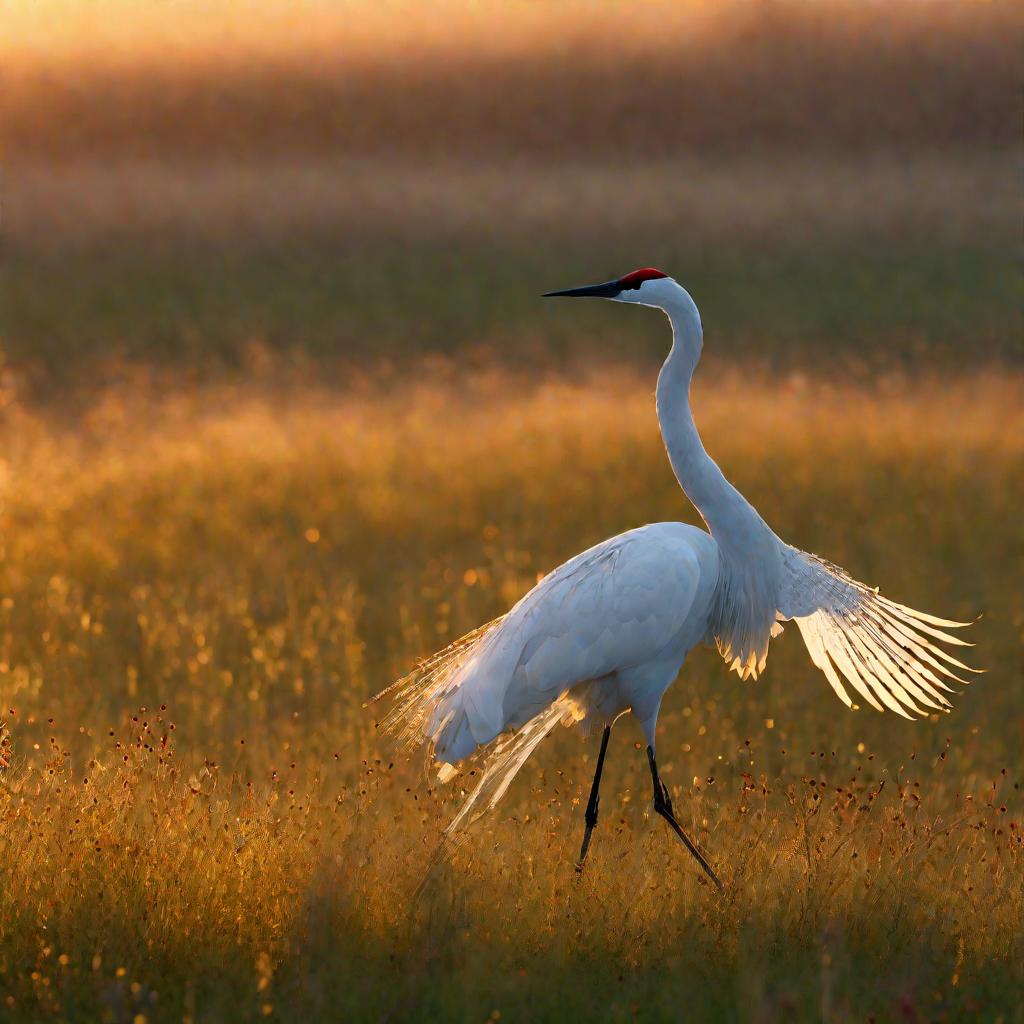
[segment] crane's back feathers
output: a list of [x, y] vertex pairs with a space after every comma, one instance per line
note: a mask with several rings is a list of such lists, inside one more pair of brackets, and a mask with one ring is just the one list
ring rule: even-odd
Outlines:
[[599, 713], [605, 720], [645, 699], [616, 675], [652, 660], [660, 666], [659, 655], [675, 661], [671, 671], [663, 672], [651, 712], [691, 646], [705, 639], [706, 610], [718, 572], [714, 542], [706, 532], [680, 523], [658, 523], [632, 530], [593, 546], [547, 575], [504, 616], [467, 635], [424, 662], [382, 695], [390, 695], [395, 703], [381, 724], [406, 744], [426, 743], [436, 760], [452, 765], [507, 730], [522, 727], [570, 690], [578, 716]]

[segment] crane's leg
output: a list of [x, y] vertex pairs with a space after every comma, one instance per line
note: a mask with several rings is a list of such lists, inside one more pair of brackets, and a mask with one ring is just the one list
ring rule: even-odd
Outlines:
[[604, 728], [593, 781], [585, 815], [585, 832], [576, 868], [577, 872], [581, 872], [588, 852], [593, 830], [598, 820], [599, 798], [599, 790], [602, 772], [611, 729], [610, 724]]
[[654, 790], [654, 810], [666, 820], [680, 840], [697, 861], [719, 890], [722, 890], [722, 883], [706, 860], [682, 829], [675, 818], [667, 789], [659, 776], [653, 747], [648, 746], [647, 750]]

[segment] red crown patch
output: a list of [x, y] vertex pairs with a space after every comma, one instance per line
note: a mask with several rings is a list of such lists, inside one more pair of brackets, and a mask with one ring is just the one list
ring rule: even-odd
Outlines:
[[624, 289], [635, 289], [640, 287], [645, 281], [657, 279], [666, 278], [666, 274], [654, 268], [649, 267], [637, 269], [626, 275], [620, 279], [620, 283]]

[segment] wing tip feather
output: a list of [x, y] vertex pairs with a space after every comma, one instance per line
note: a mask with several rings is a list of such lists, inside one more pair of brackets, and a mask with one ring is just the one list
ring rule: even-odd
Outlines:
[[[855, 708], [843, 684], [851, 685], [869, 705], [881, 712], [888, 710], [910, 720], [952, 710], [954, 705], [943, 693], [959, 696], [961, 692], [949, 686], [941, 676], [965, 686], [971, 681], [960, 677], [950, 666], [976, 676], [986, 671], [964, 664], [941, 645], [973, 648], [975, 644], [937, 628], [960, 629], [975, 624], [983, 616], [964, 622], [933, 616], [894, 602], [848, 576], [843, 570], [816, 556], [792, 549], [800, 560], [790, 565], [794, 587], [790, 603], [777, 614], [796, 621], [813, 663], [825, 674], [833, 689], [848, 707]], [[795, 613], [806, 608], [806, 614]]]

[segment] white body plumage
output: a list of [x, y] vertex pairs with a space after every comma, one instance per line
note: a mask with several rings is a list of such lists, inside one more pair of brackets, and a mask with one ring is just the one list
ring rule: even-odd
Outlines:
[[[963, 624], [922, 614], [887, 600], [823, 560], [784, 544], [730, 483], [704, 449], [690, 412], [689, 386], [702, 347], [702, 325], [693, 299], [674, 280], [649, 268], [609, 283], [552, 294], [591, 295], [657, 307], [669, 315], [674, 343], [657, 381], [657, 411], [664, 441], [675, 476], [706, 522], [707, 531], [679, 523], [651, 524], [608, 539], [553, 570], [508, 613], [425, 662], [392, 689], [396, 703], [383, 725], [431, 748], [445, 778], [454, 773], [450, 766], [490, 744], [482, 778], [450, 828], [457, 829], [471, 812], [493, 806], [538, 742], [558, 723], [607, 726], [628, 709], [637, 717], [650, 750], [657, 805], [659, 784], [654, 759], [656, 721], [663, 694], [676, 677], [689, 651], [699, 643], [715, 643], [731, 667], [744, 677], [763, 671], [770, 639], [781, 632], [781, 621], [795, 619], [812, 659], [847, 706], [854, 706], [846, 687], [877, 709], [887, 708], [906, 717], [949, 708], [947, 678], [966, 683], [952, 669], [972, 671], [934, 642], [965, 644], [943, 630]], [[591, 803], [596, 822], [596, 781]]]
[[638, 528], [598, 544], [550, 573], [510, 611], [452, 678], [448, 693], [436, 706], [427, 732], [435, 738], [435, 757], [444, 763], [458, 762], [508, 728], [519, 728], [547, 708], [566, 691], [574, 720], [603, 726], [631, 708], [652, 746], [659, 701], [692, 648], [707, 639], [707, 625], [719, 570], [716, 544], [706, 532], [681, 523], [661, 523]]

